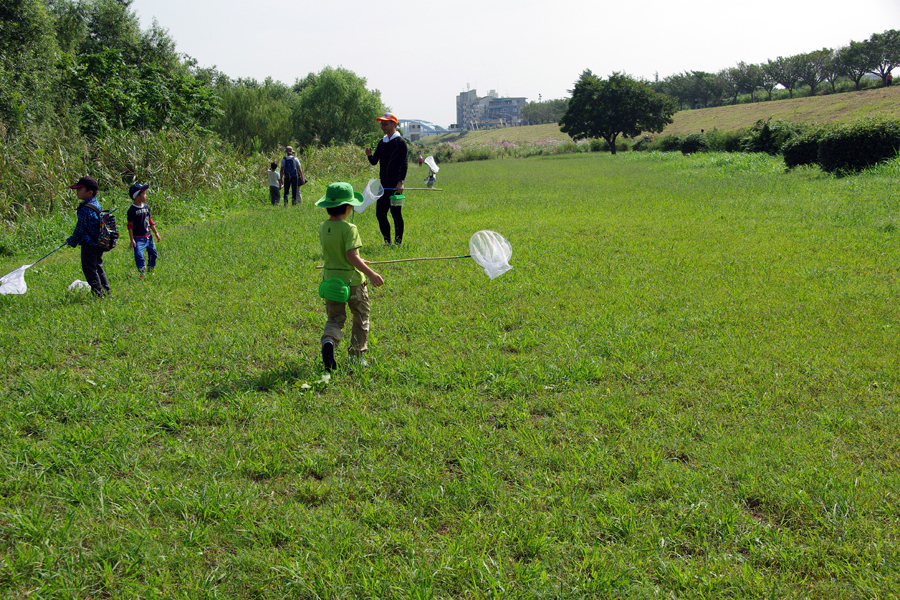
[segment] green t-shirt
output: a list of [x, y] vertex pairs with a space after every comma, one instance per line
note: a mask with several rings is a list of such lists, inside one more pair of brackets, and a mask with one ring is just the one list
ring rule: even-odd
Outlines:
[[347, 258], [347, 250], [360, 248], [362, 244], [357, 227], [353, 224], [345, 220], [334, 221], [328, 220], [320, 224], [319, 234], [324, 260], [324, 279], [338, 278], [352, 286], [360, 285], [367, 280], [365, 275], [350, 264]]

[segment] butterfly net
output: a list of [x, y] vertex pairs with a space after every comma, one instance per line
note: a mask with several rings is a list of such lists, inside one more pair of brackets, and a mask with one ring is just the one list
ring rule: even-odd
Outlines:
[[432, 156], [428, 156], [423, 162], [436, 174], [440, 169], [435, 160]]
[[384, 189], [379, 180], [374, 179], [370, 179], [363, 190], [362, 193], [364, 201], [361, 205], [353, 207], [356, 212], [361, 213], [369, 206], [380, 198], [384, 193]]
[[475, 233], [471, 238], [469, 244], [470, 255], [477, 264], [484, 268], [487, 275], [492, 279], [496, 278], [512, 268], [509, 262], [512, 252], [511, 244], [499, 233], [487, 230], [482, 230]]
[[23, 266], [1, 277], [0, 278], [0, 295], [13, 294], [25, 294], [27, 290], [27, 286], [24, 277], [24, 272], [32, 265], [23, 265]]

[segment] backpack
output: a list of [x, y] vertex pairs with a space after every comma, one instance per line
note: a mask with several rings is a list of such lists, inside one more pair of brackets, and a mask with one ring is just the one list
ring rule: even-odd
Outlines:
[[84, 203], [80, 206], [86, 206], [97, 212], [99, 219], [98, 247], [103, 251], [111, 250], [115, 247], [119, 237], [115, 216], [110, 213], [113, 211], [102, 210], [91, 204]]
[[283, 173], [284, 177], [292, 178], [297, 175], [296, 164], [293, 156], [286, 156], [284, 159]]

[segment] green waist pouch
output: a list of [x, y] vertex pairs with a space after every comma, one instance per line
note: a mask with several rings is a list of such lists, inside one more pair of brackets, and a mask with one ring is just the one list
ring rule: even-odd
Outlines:
[[350, 287], [339, 278], [334, 278], [322, 281], [319, 287], [318, 292], [321, 298], [337, 302], [347, 302], [350, 295]]

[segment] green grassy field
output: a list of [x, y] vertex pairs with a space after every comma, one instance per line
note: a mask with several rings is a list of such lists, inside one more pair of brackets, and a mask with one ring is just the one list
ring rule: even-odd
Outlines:
[[[106, 256], [114, 296], [99, 302], [65, 288], [81, 275], [76, 251], [63, 250], [27, 272], [28, 294], [1, 297], [0, 588], [4, 597], [329, 598], [894, 598], [900, 588], [900, 442], [897, 435], [900, 356], [899, 177], [896, 166], [842, 179], [803, 169], [784, 174], [781, 159], [752, 155], [628, 153], [447, 164], [440, 171], [441, 192], [408, 192], [406, 246], [381, 248], [374, 213], [356, 215], [369, 260], [466, 253], [468, 238], [479, 229], [497, 230], [511, 240], [514, 269], [492, 281], [470, 259], [384, 265], [385, 286], [372, 290], [371, 368], [323, 381], [317, 342], [325, 319], [316, 290], [319, 253], [314, 229], [325, 213], [306, 204], [294, 209], [263, 207], [185, 227], [157, 223], [164, 237], [157, 274], [140, 281], [125, 246]], [[28, 261], [3, 259], [3, 274]]]

